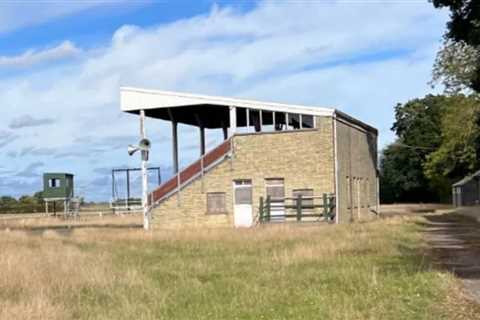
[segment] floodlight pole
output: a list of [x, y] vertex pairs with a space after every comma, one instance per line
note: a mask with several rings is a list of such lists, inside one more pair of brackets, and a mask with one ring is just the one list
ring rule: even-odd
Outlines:
[[[143, 218], [143, 224], [144, 230], [149, 230], [150, 226], [151, 218], [148, 206], [148, 177], [147, 168], [148, 154], [148, 150], [142, 150], [141, 153], [142, 160], [141, 164], [142, 178], [142, 196]], [[142, 139], [146, 139], [145, 120], [145, 111], [141, 109], [140, 114], [140, 134]]]

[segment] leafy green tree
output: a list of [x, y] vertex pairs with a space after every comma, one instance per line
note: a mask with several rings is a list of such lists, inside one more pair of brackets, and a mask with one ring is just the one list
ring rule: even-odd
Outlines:
[[16, 208], [18, 203], [16, 199], [12, 197], [8, 196], [4, 196], [0, 197], [0, 213], [5, 213], [10, 212]]
[[441, 120], [448, 97], [428, 95], [421, 99], [415, 99], [403, 104], [398, 104], [395, 108], [395, 122], [392, 129], [398, 137], [396, 141], [384, 149], [380, 160], [381, 184], [381, 196], [382, 202], [401, 202], [436, 201], [440, 200], [440, 196], [432, 186], [424, 173], [423, 167], [428, 155], [441, 145]]
[[443, 78], [443, 83], [449, 88], [461, 88], [457, 85], [465, 85], [477, 92], [480, 92], [480, 49], [480, 6], [477, 0], [432, 0], [433, 4], [436, 8], [448, 8], [450, 11], [450, 20], [447, 24], [447, 31], [445, 35], [446, 42], [443, 48], [438, 55], [433, 74], [433, 80]]
[[406, 148], [399, 144], [393, 143], [385, 148], [382, 153], [380, 160], [380, 197], [382, 203], [405, 202], [434, 202], [440, 200], [435, 191], [430, 187], [429, 183], [424, 174], [422, 168], [423, 160], [414, 149]]
[[461, 95], [449, 97], [448, 101], [446, 111], [442, 119], [442, 144], [438, 149], [429, 155], [425, 167], [426, 176], [433, 181], [446, 181], [451, 182], [461, 179], [466, 175], [475, 171], [480, 167], [480, 97], [476, 95], [467, 96]]
[[21, 196], [18, 201], [18, 211], [22, 213], [35, 212], [37, 211], [37, 201], [34, 197], [30, 196]]
[[394, 202], [415, 201], [449, 201], [452, 183], [477, 170], [480, 166], [480, 97], [476, 95], [463, 95], [441, 96], [428, 95], [421, 99], [415, 99], [403, 104], [396, 105], [395, 116], [396, 120], [392, 128], [398, 137], [394, 143], [384, 149], [381, 159], [380, 168], [382, 177], [381, 184], [381, 191], [382, 201]]
[[441, 83], [445, 88], [445, 92], [448, 94], [457, 94], [463, 91], [468, 92], [472, 86], [471, 80], [476, 77], [477, 69], [477, 62], [480, 57], [480, 53], [475, 47], [467, 45], [464, 41], [457, 42], [447, 39], [444, 43], [443, 47], [437, 54], [433, 68], [431, 84], [433, 88], [437, 84]]
[[37, 192], [32, 196], [25, 195], [20, 197], [18, 200], [12, 197], [8, 196], [4, 196], [0, 197], [0, 213], [26, 213], [43, 212], [44, 208], [43, 196], [41, 192]]

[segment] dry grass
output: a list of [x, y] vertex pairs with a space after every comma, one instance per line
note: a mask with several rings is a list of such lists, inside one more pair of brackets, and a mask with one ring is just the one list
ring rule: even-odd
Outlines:
[[394, 218], [363, 224], [332, 226], [295, 226], [283, 225], [262, 227], [250, 230], [159, 230], [145, 234], [141, 229], [89, 228], [74, 229], [68, 234], [50, 230], [39, 234], [18, 231], [0, 232], [0, 319], [293, 319], [453, 319], [476, 319], [476, 306], [463, 297], [454, 276], [434, 269], [423, 255], [420, 228], [416, 223], [420, 218]]
[[4, 215], [0, 215], [0, 229], [17, 229], [51, 227], [59, 227], [92, 226], [96, 227], [103, 226], [119, 226], [136, 225], [140, 226], [143, 220], [141, 214], [114, 215], [110, 213], [106, 214], [98, 212], [100, 213], [94, 213], [84, 214], [79, 217], [73, 218], [74, 217], [65, 218], [61, 215], [56, 217], [52, 216], [46, 216], [42, 214], [24, 214]]

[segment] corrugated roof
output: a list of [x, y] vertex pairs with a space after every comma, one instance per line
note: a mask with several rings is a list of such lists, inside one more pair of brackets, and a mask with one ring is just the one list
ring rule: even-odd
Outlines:
[[453, 184], [453, 185], [451, 186], [456, 187], [464, 185], [469, 182], [473, 179], [477, 177], [480, 177], [480, 170], [468, 176]]

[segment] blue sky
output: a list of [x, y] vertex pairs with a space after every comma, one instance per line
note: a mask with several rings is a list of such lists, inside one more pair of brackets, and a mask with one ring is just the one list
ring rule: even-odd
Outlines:
[[[4, 2], [0, 3], [0, 147], [0, 194], [17, 196], [41, 190], [41, 173], [49, 171], [66, 171], [76, 174], [77, 193], [91, 200], [108, 200], [110, 196], [110, 169], [116, 167], [138, 166], [138, 159], [129, 158], [124, 149], [138, 139], [137, 117], [120, 113], [118, 95], [120, 86], [131, 86], [248, 98], [289, 103], [336, 107], [378, 128], [381, 147], [395, 138], [390, 130], [395, 104], [433, 92], [427, 83], [431, 76], [431, 69], [448, 17], [447, 12], [436, 10], [428, 1], [235, 1], [172, 1]], [[158, 120], [149, 120], [147, 124], [148, 133], [153, 142], [152, 165], [161, 165], [163, 176], [169, 176], [171, 166], [171, 138], [168, 124]], [[198, 155], [196, 130], [182, 125], [180, 135], [181, 164], [186, 165]], [[218, 136], [215, 132], [208, 132], [209, 147], [216, 143]]]

